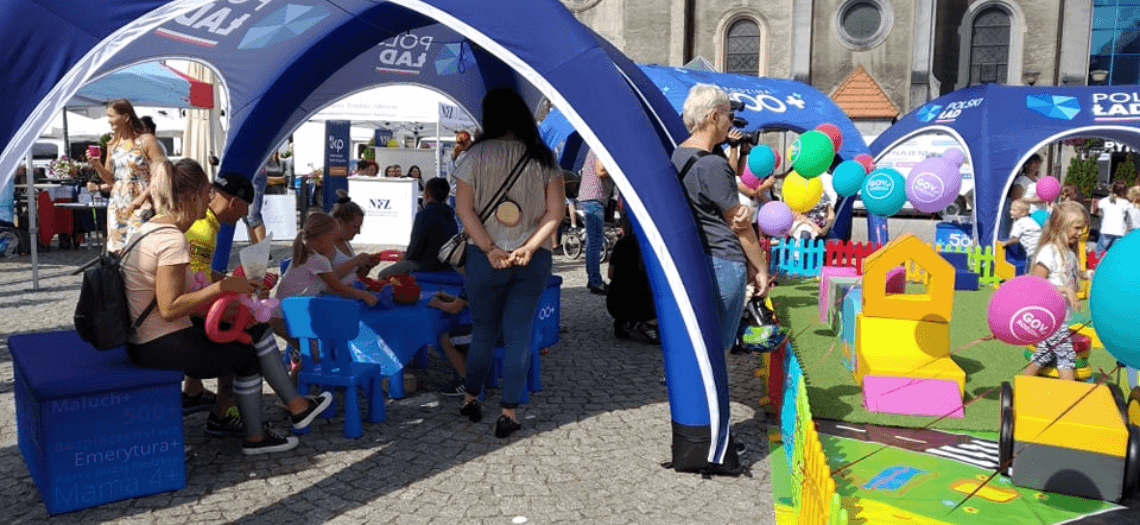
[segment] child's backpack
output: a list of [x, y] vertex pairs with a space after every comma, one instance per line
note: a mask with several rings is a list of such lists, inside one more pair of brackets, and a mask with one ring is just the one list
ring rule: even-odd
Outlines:
[[81, 291], [74, 315], [74, 323], [79, 337], [99, 350], [108, 350], [124, 345], [130, 333], [140, 325], [156, 306], [157, 299], [153, 300], [133, 324], [130, 319], [129, 306], [125, 291], [125, 282], [121, 272], [121, 261], [146, 236], [161, 228], [157, 228], [139, 236], [119, 254], [106, 252], [77, 270], [72, 275], [82, 272], [83, 276]]

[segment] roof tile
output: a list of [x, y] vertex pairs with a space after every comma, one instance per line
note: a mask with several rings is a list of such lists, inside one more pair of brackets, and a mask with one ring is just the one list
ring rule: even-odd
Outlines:
[[899, 114], [898, 109], [879, 85], [860, 64], [835, 90], [830, 97], [851, 119], [866, 118], [896, 118]]

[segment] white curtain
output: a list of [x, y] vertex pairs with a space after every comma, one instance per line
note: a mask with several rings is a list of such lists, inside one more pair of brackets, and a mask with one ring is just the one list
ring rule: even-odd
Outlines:
[[[185, 109], [187, 115], [185, 129], [183, 137], [183, 157], [193, 159], [200, 163], [211, 176], [215, 174], [215, 169], [209, 163], [209, 158], [211, 154], [221, 157], [219, 149], [216, 144], [212, 144], [211, 139], [216, 140], [221, 135], [216, 124], [211, 124], [218, 119], [212, 119], [212, 114], [218, 110], [217, 86], [212, 70], [200, 63], [191, 61], [187, 63], [186, 74], [191, 77], [214, 86], [215, 96], [215, 108], [211, 110], [203, 109]], [[215, 133], [211, 134], [211, 125], [215, 126]]]

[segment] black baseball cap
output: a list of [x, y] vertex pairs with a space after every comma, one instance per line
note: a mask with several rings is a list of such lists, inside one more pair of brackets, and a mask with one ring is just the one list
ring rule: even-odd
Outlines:
[[254, 189], [252, 184], [248, 178], [241, 174], [236, 172], [227, 172], [216, 176], [213, 185], [216, 188], [228, 194], [239, 198], [251, 205], [254, 198]]

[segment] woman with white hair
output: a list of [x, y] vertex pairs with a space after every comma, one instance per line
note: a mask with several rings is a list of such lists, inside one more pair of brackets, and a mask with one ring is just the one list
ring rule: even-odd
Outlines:
[[729, 147], [724, 155], [720, 146], [732, 134], [738, 137], [738, 132], [730, 131], [734, 117], [727, 94], [715, 86], [699, 83], [691, 88], [683, 108], [682, 118], [691, 135], [673, 152], [672, 161], [681, 174], [684, 188], [696, 221], [719, 301], [718, 313], [722, 351], [729, 349], [733, 344], [744, 306], [747, 282], [754, 282], [756, 295], [765, 295], [768, 284], [767, 263], [752, 225], [754, 210], [740, 203], [737, 194], [736, 175], [733, 166], [738, 166], [739, 147]]

